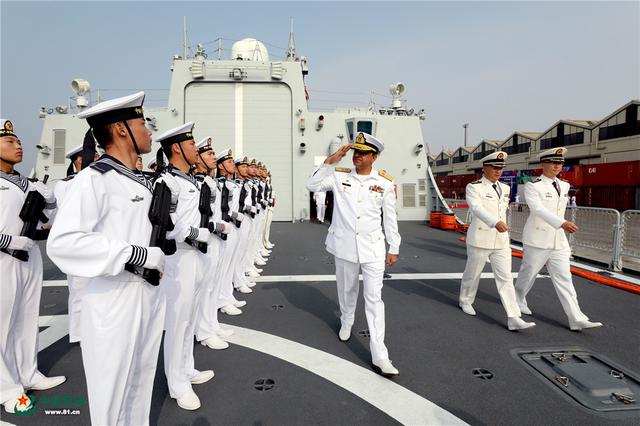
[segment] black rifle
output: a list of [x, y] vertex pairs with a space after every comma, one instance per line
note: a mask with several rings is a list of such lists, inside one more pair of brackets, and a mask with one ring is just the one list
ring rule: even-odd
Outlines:
[[[201, 186], [200, 193], [199, 204], [198, 209], [201, 215], [199, 227], [202, 228], [208, 228], [210, 218], [213, 213], [211, 209], [211, 192], [210, 188], [207, 184], [203, 182]], [[189, 244], [197, 247], [199, 251], [203, 253], [207, 253], [207, 242], [196, 242], [189, 238], [184, 240]]]
[[[256, 202], [257, 191], [254, 184], [251, 189], [251, 195], [252, 207], [255, 208], [256, 208], [257, 200]], [[250, 217], [255, 218], [256, 212], [255, 214], [252, 210], [251, 215], [252, 216]]]
[[[176, 245], [175, 240], [166, 238], [167, 232], [174, 230], [174, 225], [170, 217], [171, 197], [171, 192], [165, 182], [157, 182], [154, 188], [152, 199], [148, 216], [152, 225], [152, 229], [149, 247], [159, 247], [165, 255], [173, 255], [176, 251]], [[160, 271], [153, 269], [142, 268], [142, 277], [149, 283], [155, 286], [159, 285], [161, 275]], [[127, 264], [124, 269], [135, 274], [139, 274], [138, 268], [131, 265]]]
[[[19, 215], [20, 219], [24, 222], [20, 235], [35, 240], [45, 240], [48, 236], [50, 230], [37, 230], [38, 222], [47, 223], [48, 219], [44, 214], [44, 210], [47, 204], [45, 199], [38, 191], [32, 190], [27, 194]], [[29, 257], [28, 252], [23, 250], [14, 250], [2, 249], [2, 251], [21, 261], [28, 261]], [[45, 175], [43, 181], [45, 185], [50, 175]]]

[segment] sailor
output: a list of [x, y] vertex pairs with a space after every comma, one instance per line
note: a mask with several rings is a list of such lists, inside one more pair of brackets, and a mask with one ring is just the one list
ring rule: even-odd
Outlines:
[[258, 200], [258, 193], [260, 189], [257, 177], [257, 161], [254, 159], [249, 159], [246, 171], [248, 175], [247, 181], [251, 190], [250, 195], [251, 210], [249, 216], [252, 226], [249, 236], [249, 244], [242, 261], [246, 272], [244, 273], [250, 278], [257, 278], [263, 270], [256, 266], [256, 261], [263, 265], [266, 263], [257, 258], [256, 254], [258, 250], [258, 243], [259, 215], [261, 206]]
[[[195, 333], [197, 341], [212, 349], [221, 350], [230, 347], [224, 339], [230, 337], [233, 333], [233, 329], [224, 329], [219, 325], [217, 303], [220, 291], [219, 271], [220, 253], [226, 238], [226, 234], [216, 233], [214, 237], [209, 240], [207, 253], [209, 270], [205, 272], [206, 286], [201, 298], [197, 315]], [[211, 209], [212, 213], [211, 220], [216, 223], [221, 222], [221, 193], [219, 184], [214, 178], [217, 167], [215, 155], [212, 146], [212, 137], [206, 137], [197, 144], [198, 152], [195, 173], [196, 181], [209, 186], [211, 194]], [[225, 223], [225, 227], [231, 228], [230, 224]]]
[[157, 161], [154, 159], [147, 164], [147, 168], [153, 172], [155, 173], [157, 170]]
[[490, 259], [500, 299], [507, 314], [508, 329], [513, 331], [532, 327], [536, 324], [524, 322], [516, 302], [511, 267], [512, 261], [509, 235], [506, 220], [506, 213], [510, 198], [510, 186], [498, 181], [506, 164], [507, 152], [497, 151], [484, 157], [481, 161], [483, 165], [483, 178], [466, 185], [466, 199], [473, 216], [466, 236], [467, 260], [461, 283], [459, 304], [463, 311], [470, 315], [476, 315], [473, 305], [478, 288], [481, 273], [487, 260]]
[[[307, 191], [333, 191], [335, 200], [333, 218], [326, 240], [326, 249], [335, 256], [337, 289], [341, 313], [340, 341], [346, 341], [350, 338], [356, 306], [359, 287], [358, 275], [362, 272], [366, 316], [370, 334], [370, 346], [374, 369], [386, 376], [399, 375], [398, 371], [389, 360], [388, 351], [384, 343], [385, 329], [384, 303], [381, 298], [385, 265], [391, 266], [397, 261], [401, 240], [397, 225], [396, 200], [393, 179], [385, 170], [376, 171], [371, 167], [384, 148], [383, 143], [371, 135], [359, 132], [353, 145], [345, 145], [327, 159], [317, 172], [306, 181]], [[354, 149], [353, 158], [354, 169], [338, 167], [334, 169], [332, 165], [340, 161], [350, 149]], [[385, 234], [390, 247], [385, 257]], [[381, 221], [384, 225], [384, 235], [381, 228]]]
[[570, 260], [571, 252], [565, 232], [573, 233], [579, 230], [576, 224], [564, 218], [568, 199], [569, 183], [557, 177], [562, 169], [566, 148], [553, 148], [538, 154], [542, 169], [542, 176], [525, 185], [525, 199], [530, 211], [523, 230], [523, 241], [524, 255], [515, 286], [517, 301], [523, 314], [531, 315], [526, 298], [533, 285], [538, 272], [545, 264], [568, 320], [570, 329], [574, 331], [602, 326], [601, 322], [592, 322], [580, 309], [570, 270]]
[[255, 230], [255, 219], [251, 217], [252, 213], [255, 217], [256, 208], [253, 206], [251, 196], [252, 186], [248, 178], [248, 159], [245, 155], [235, 159], [236, 175], [236, 184], [240, 185], [241, 189], [239, 195], [239, 211], [246, 216], [239, 229], [239, 241], [237, 250], [238, 256], [238, 260], [234, 266], [234, 273], [233, 277], [234, 287], [242, 293], [252, 293], [251, 287], [255, 287], [255, 282], [250, 281], [245, 274], [249, 270], [246, 266], [244, 254], [247, 252], [250, 245], [252, 231]]
[[263, 243], [266, 248], [270, 250], [275, 246], [270, 240], [270, 230], [273, 216], [273, 212], [275, 207], [275, 198], [273, 194], [272, 178], [269, 170], [267, 168], [267, 180], [268, 196], [269, 206], [267, 209], [267, 215], [265, 228], [264, 239]]
[[164, 303], [158, 288], [147, 282], [140, 274], [140, 268], [163, 271], [164, 254], [159, 247], [149, 247], [152, 225], [148, 217], [152, 196], [152, 183], [134, 168], [137, 156], [151, 151], [151, 133], [146, 127], [142, 109], [144, 91], [131, 95], [103, 102], [78, 114], [79, 118], [86, 119], [99, 146], [105, 150], [105, 155], [77, 175], [68, 190], [58, 218], [53, 225], [47, 247], [49, 257], [64, 273], [90, 279], [82, 299], [82, 321], [80, 325], [81, 348], [92, 424], [148, 424], [153, 385], [164, 320]]
[[243, 214], [238, 212], [240, 187], [234, 181], [234, 175], [236, 171], [232, 150], [228, 148], [220, 151], [216, 156], [218, 172], [218, 180], [221, 186], [221, 202], [222, 220], [233, 224], [221, 251], [221, 258], [218, 267], [220, 271], [218, 278], [220, 282], [220, 292], [218, 306], [222, 312], [231, 315], [239, 315], [243, 312], [238, 308], [246, 305], [246, 301], [238, 301], [233, 294], [233, 275], [235, 266], [239, 260], [240, 255], [237, 251], [239, 241], [238, 232], [244, 218]]
[[[99, 158], [97, 153], [94, 139], [90, 129], [86, 132], [83, 144], [76, 147], [69, 151], [65, 157], [71, 160], [67, 173], [67, 177], [57, 182], [54, 188], [54, 193], [58, 204], [62, 205], [66, 193], [74, 178], [80, 171]], [[69, 343], [80, 342], [81, 306], [81, 302], [82, 296], [90, 280], [89, 278], [67, 275], [67, 285], [69, 292], [68, 304], [69, 326]]]
[[317, 219], [320, 223], [324, 223], [324, 219], [326, 207], [326, 192], [320, 191], [314, 193], [313, 196], [316, 206]]
[[254, 180], [256, 187], [256, 197], [258, 213], [257, 219], [257, 227], [253, 237], [254, 244], [255, 260], [254, 264], [261, 266], [266, 265], [267, 259], [271, 252], [263, 246], [263, 240], [264, 228], [266, 224], [266, 214], [265, 216], [266, 203], [264, 195], [265, 191], [264, 172], [262, 162], [255, 163], [254, 175]]
[[[32, 400], [24, 394], [26, 390], [45, 390], [59, 385], [67, 379], [63, 376], [46, 377], [38, 371], [37, 365], [38, 343], [38, 319], [43, 276], [42, 257], [38, 246], [33, 239], [28, 236], [21, 235], [24, 223], [19, 215], [30, 191], [36, 191], [45, 199], [44, 213], [49, 219], [54, 216], [56, 209], [56, 201], [53, 193], [43, 182], [31, 182], [14, 169], [15, 165], [21, 162], [23, 156], [22, 143], [15, 133], [12, 122], [6, 119], [0, 119], [0, 196], [2, 200], [0, 204], [0, 270], [2, 274], [2, 294], [0, 298], [0, 401], [8, 413], [23, 412], [32, 409]], [[39, 231], [31, 237], [46, 237], [46, 231]]]
[[207, 254], [209, 244], [213, 233], [229, 231], [223, 224], [213, 222], [209, 216], [205, 226], [201, 221], [202, 216], [199, 210], [200, 196], [200, 184], [191, 173], [192, 167], [197, 163], [198, 154], [193, 135], [193, 121], [168, 130], [156, 139], [169, 162], [168, 168], [160, 176], [158, 180], [166, 183], [179, 198], [174, 215], [174, 228], [167, 237], [176, 239], [177, 253], [167, 257], [161, 288], [168, 302], [165, 325], [164, 352], [164, 363], [170, 397], [176, 399], [178, 406], [186, 410], [197, 410], [202, 404], [193, 389], [191, 385], [205, 383], [215, 376], [213, 370], [199, 371], [195, 369], [194, 354], [194, 334], [201, 295], [207, 291], [211, 259]]

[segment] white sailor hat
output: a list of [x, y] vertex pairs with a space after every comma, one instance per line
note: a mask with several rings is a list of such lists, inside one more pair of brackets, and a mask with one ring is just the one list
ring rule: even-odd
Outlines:
[[222, 162], [232, 158], [233, 161], [233, 156], [231, 148], [227, 148], [217, 153], [216, 158], [217, 162]]
[[147, 164], [147, 168], [149, 169], [153, 169], [157, 164], [157, 161], [155, 159], [151, 161]]
[[77, 154], [81, 153], [83, 149], [83, 144], [82, 144], [75, 147], [69, 151], [65, 154], [65, 158], [70, 159]]
[[253, 167], [257, 166], [257, 160], [254, 158], [252, 158], [249, 162], [249, 166], [255, 166]]
[[563, 147], [553, 148], [542, 152], [538, 155], [538, 159], [542, 162], [551, 162], [564, 163], [564, 156], [567, 150], [567, 149]]
[[384, 149], [384, 145], [382, 142], [371, 135], [363, 132], [358, 132], [355, 139], [355, 143], [350, 147], [356, 151], [367, 152], [373, 152], [377, 154], [382, 152]]
[[13, 124], [10, 120], [6, 119], [0, 119], [0, 137], [3, 136], [16, 136], [17, 138], [17, 135], [15, 135], [14, 130]]
[[199, 153], [202, 153], [209, 150], [213, 150], [212, 145], [213, 142], [212, 137], [209, 136], [199, 141], [196, 145], [197, 148]]
[[193, 139], [193, 135], [192, 131], [194, 126], [194, 122], [189, 122], [174, 128], [168, 130], [155, 139], [159, 143], [163, 146], [169, 146], [173, 144]]
[[506, 167], [506, 160], [508, 156], [507, 152], [502, 151], [498, 151], [488, 155], [484, 157], [480, 160], [483, 165], [488, 165], [496, 167]]
[[237, 165], [249, 165], [249, 160], [247, 156], [240, 156], [235, 159], [234, 162]]
[[145, 96], [145, 92], [141, 91], [134, 94], [102, 102], [90, 108], [79, 113], [78, 118], [87, 120], [88, 124], [93, 128], [100, 126], [137, 118], [144, 118], [142, 107]]

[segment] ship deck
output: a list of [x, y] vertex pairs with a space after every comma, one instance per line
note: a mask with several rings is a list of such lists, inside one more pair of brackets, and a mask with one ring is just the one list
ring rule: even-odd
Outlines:
[[[491, 277], [482, 279], [476, 302], [477, 317], [466, 316], [458, 307], [459, 284], [466, 257], [464, 242], [459, 241], [460, 234], [432, 229], [419, 222], [400, 222], [402, 241], [400, 261], [390, 270], [382, 293], [386, 308], [386, 345], [401, 375], [388, 381], [371, 371], [366, 322], [361, 295], [351, 339], [345, 343], [338, 341], [339, 311], [334, 279], [333, 258], [323, 249], [327, 226], [316, 223], [273, 223], [271, 239], [276, 245], [259, 283], [245, 299], [248, 303], [242, 316], [230, 317], [220, 313], [220, 321], [236, 328], [229, 350], [215, 351], [197, 344], [195, 348], [196, 369], [213, 369], [216, 375], [211, 381], [193, 387], [203, 403], [199, 411], [182, 411], [168, 395], [160, 351], [151, 412], [151, 424], [169, 425], [248, 424], [256, 425], [393, 424], [444, 424], [462, 422], [473, 424], [550, 424], [612, 425], [639, 424], [640, 413], [603, 414], [584, 408], [533, 374], [512, 352], [516, 348], [581, 347], [601, 354], [635, 372], [640, 371], [638, 318], [640, 310], [638, 295], [573, 277], [582, 309], [593, 321], [603, 321], [605, 327], [572, 333], [548, 277], [539, 277], [528, 299], [537, 327], [512, 333], [506, 329], [506, 317]], [[70, 344], [60, 326], [67, 313], [67, 290], [63, 275], [45, 259], [45, 284], [41, 304], [42, 325], [39, 367], [46, 375], [67, 375], [67, 383], [48, 391], [33, 393], [37, 397], [87, 397], [79, 344]], [[90, 424], [88, 405], [83, 405], [78, 415], [47, 415], [41, 406], [31, 415], [23, 417], [2, 413], [2, 421], [20, 425]], [[482, 380], [471, 373], [477, 367], [492, 372], [492, 380]], [[257, 380], [273, 379], [273, 386], [267, 390], [256, 389]], [[517, 272], [521, 260], [513, 258], [513, 270]]]

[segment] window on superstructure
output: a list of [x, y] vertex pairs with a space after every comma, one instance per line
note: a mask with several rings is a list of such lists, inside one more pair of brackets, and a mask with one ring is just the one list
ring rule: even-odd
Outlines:
[[357, 126], [357, 132], [363, 132], [368, 134], [373, 135], [373, 122], [371, 121], [358, 121]]
[[426, 191], [426, 179], [419, 179], [418, 182], [418, 190], [419, 192], [423, 192]]
[[350, 142], [353, 143], [354, 139], [354, 126], [352, 121], [349, 121], [345, 124], [347, 124], [347, 128]]
[[64, 164], [66, 161], [65, 157], [66, 149], [66, 130], [62, 129], [53, 130], [54, 159], [54, 164]]

